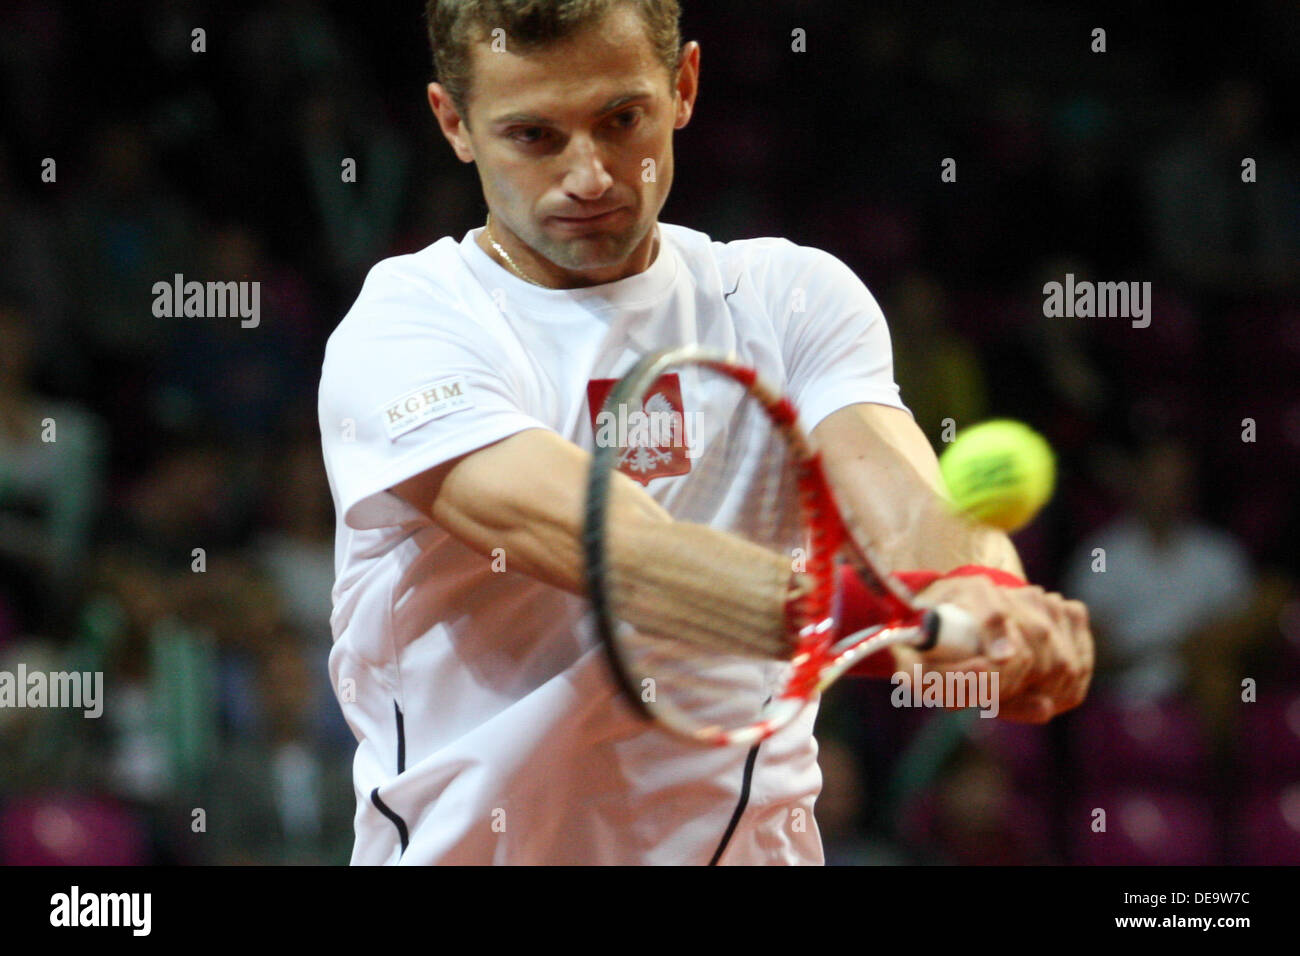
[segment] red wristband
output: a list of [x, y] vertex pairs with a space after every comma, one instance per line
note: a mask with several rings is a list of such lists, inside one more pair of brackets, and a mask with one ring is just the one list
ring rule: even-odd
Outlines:
[[964, 565], [942, 574], [934, 571], [911, 571], [897, 572], [894, 576], [904, 583], [913, 593], [918, 593], [939, 580], [962, 577], [985, 576], [999, 586], [1008, 587], [1022, 587], [1027, 585], [1026, 581], [1011, 573], [999, 568], [976, 565]]
[[[880, 623], [884, 616], [877, 598], [865, 584], [850, 564], [842, 564], [839, 569], [838, 606], [839, 635], [845, 636]], [[892, 650], [887, 648], [865, 658], [847, 673], [854, 676], [871, 677], [888, 677], [895, 671], [895, 662]], [[905, 584], [911, 589], [911, 582], [903, 578]]]
[[[869, 627], [880, 622], [883, 616], [876, 599], [851, 566], [845, 563], [839, 570], [839, 630], [841, 637]], [[945, 573], [930, 571], [912, 571], [896, 572], [894, 576], [914, 593], [918, 593], [941, 579], [982, 575], [1003, 587], [1024, 587], [1028, 583], [1012, 573], [997, 568], [975, 565], [965, 565]], [[866, 658], [848, 673], [854, 676], [875, 677], [888, 677], [895, 671], [895, 661], [892, 650], [887, 648]]]

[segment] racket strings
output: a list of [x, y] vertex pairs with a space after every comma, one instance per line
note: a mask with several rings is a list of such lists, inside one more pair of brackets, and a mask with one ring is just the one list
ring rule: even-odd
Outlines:
[[[642, 528], [636, 551], [614, 548], [611, 557], [610, 592], [621, 617], [647, 639], [681, 640], [715, 651], [779, 658], [789, 654], [791, 645], [784, 615], [794, 575], [787, 557], [716, 529], [679, 522], [662, 528]], [[700, 562], [700, 555], [708, 555], [707, 563]]]
[[[606, 591], [611, 615], [618, 621], [617, 653], [627, 680], [639, 689], [641, 702], [680, 727], [745, 727], [763, 719], [767, 703], [786, 685], [795, 648], [792, 609], [812, 609], [809, 539], [803, 522], [799, 483], [786, 437], [744, 387], [715, 371], [685, 366], [678, 368], [684, 390], [701, 398], [689, 472], [647, 487], [672, 519], [661, 533], [641, 526], [633, 536], [609, 527]], [[628, 406], [643, 405], [647, 396], [635, 396]]]

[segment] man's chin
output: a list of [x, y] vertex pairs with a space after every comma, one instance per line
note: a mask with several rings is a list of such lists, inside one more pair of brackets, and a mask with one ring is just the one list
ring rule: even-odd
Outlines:
[[617, 267], [625, 262], [638, 245], [638, 241], [608, 237], [590, 237], [571, 241], [558, 248], [543, 250], [543, 255], [556, 266], [572, 272], [587, 272]]

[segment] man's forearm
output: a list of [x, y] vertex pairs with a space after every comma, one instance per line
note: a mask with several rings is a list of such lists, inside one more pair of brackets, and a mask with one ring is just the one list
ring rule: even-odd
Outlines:
[[[803, 576], [794, 572], [794, 555], [777, 552], [730, 533], [704, 525], [675, 521], [641, 486], [617, 472], [611, 478], [606, 556], [607, 585], [619, 613], [640, 629], [657, 634], [674, 634], [708, 645], [737, 643], [771, 656], [782, 652], [786, 643], [785, 605]], [[478, 451], [448, 468], [445, 475], [408, 481], [393, 490], [483, 556], [507, 555], [512, 568], [562, 590], [586, 596], [587, 582], [583, 540], [588, 454], [548, 432], [534, 428]]]
[[847, 522], [859, 539], [871, 545], [890, 570], [929, 569], [943, 571], [969, 564], [997, 567], [1023, 577], [1023, 566], [1008, 535], [954, 514], [946, 499], [946, 492], [933, 450], [906, 411], [865, 404], [849, 406], [831, 415], [815, 430], [830, 480]]

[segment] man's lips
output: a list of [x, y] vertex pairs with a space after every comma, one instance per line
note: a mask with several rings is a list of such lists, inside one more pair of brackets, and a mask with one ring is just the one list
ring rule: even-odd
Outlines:
[[576, 224], [596, 222], [607, 218], [622, 210], [625, 207], [617, 207], [608, 211], [587, 216], [576, 217], [562, 216], [553, 216], [551, 218], [559, 222]]

